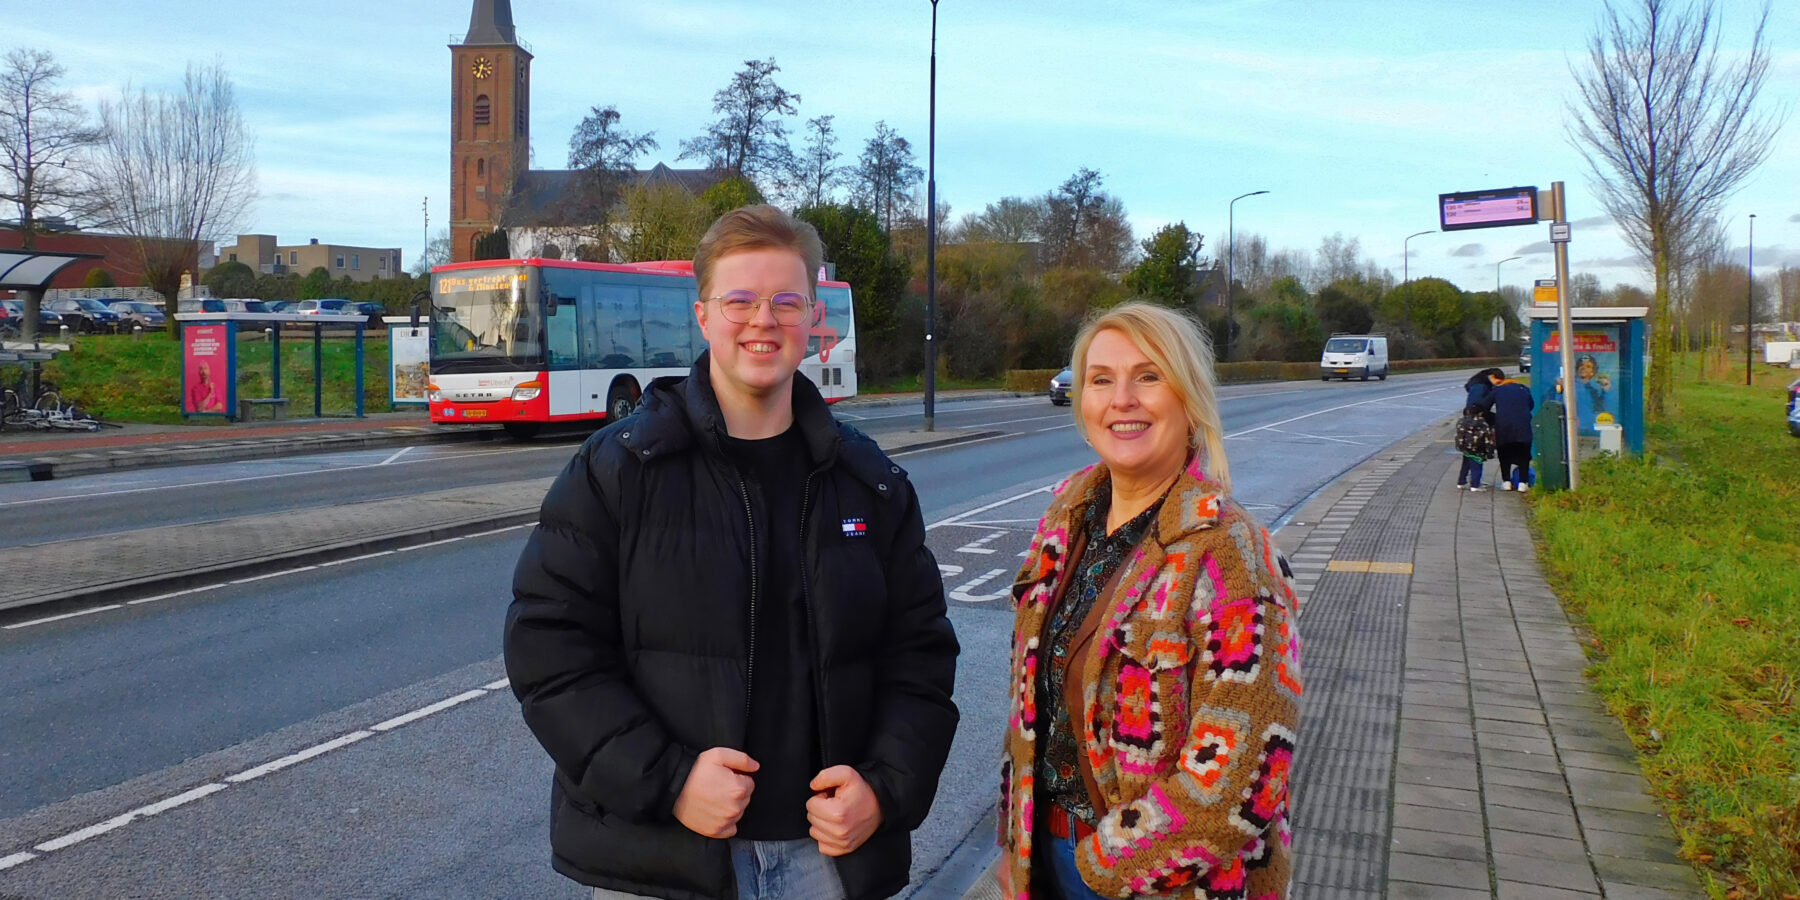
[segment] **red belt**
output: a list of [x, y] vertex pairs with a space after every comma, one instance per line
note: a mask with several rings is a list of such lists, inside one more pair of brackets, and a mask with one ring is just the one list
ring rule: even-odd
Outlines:
[[1048, 830], [1053, 837], [1064, 839], [1084, 840], [1095, 833], [1094, 826], [1078, 818], [1071, 813], [1052, 803], [1046, 816]]

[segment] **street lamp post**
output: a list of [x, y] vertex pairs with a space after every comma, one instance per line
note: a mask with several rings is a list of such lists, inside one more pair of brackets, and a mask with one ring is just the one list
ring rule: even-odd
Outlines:
[[1410, 258], [1409, 243], [1411, 239], [1428, 234], [1436, 233], [1436, 228], [1408, 235], [1403, 241], [1403, 319], [1410, 328]]
[[1245, 198], [1270, 193], [1266, 190], [1259, 190], [1234, 197], [1228, 205], [1228, 276], [1226, 288], [1227, 303], [1226, 346], [1224, 361], [1231, 362], [1235, 333], [1234, 305], [1235, 263], [1235, 243], [1234, 208], [1237, 201]]
[[938, 0], [931, 0], [932, 11], [928, 116], [928, 202], [927, 215], [928, 235], [927, 258], [928, 304], [926, 330], [926, 370], [922, 428], [927, 432], [934, 431], [935, 372], [936, 367], [935, 328], [936, 271], [935, 266], [936, 231], [935, 198], [935, 146], [936, 16]]
[[1754, 221], [1756, 216], [1753, 212], [1749, 217], [1749, 240], [1747, 250], [1747, 308], [1746, 331], [1746, 387], [1752, 386], [1752, 371], [1754, 304]]
[[1495, 293], [1498, 295], [1501, 289], [1500, 267], [1506, 262], [1522, 259], [1522, 256], [1515, 256], [1496, 262], [1496, 286]]

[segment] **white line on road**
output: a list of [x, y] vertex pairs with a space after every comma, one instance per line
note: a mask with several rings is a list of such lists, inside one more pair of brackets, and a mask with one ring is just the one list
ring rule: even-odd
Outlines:
[[1328, 413], [1360, 406], [1427, 394], [1444, 392], [1450, 388], [1436, 388], [1427, 390], [1377, 398], [1325, 408], [1301, 415], [1225, 435], [1226, 439], [1237, 438], [1260, 431], [1274, 429], [1278, 426]]
[[382, 461], [379, 465], [385, 466], [394, 462], [413, 448], [411, 445], [400, 449]]
[[103, 606], [12, 624], [4, 627], [9, 630], [44, 624], [74, 618], [100, 612], [122, 608], [120, 604], [111, 604]]
[[908, 450], [889, 454], [889, 458], [896, 458], [955, 447], [959, 448], [965, 446], [1007, 437], [1019, 436], [1013, 433], [1005, 433], [992, 436], [957, 442], [953, 444], [922, 448], [915, 450]]
[[234, 585], [244, 584], [316, 569], [315, 565], [306, 566], [232, 580], [228, 583]]
[[322, 568], [346, 564], [393, 554], [396, 551], [390, 550], [386, 550], [377, 552], [355, 556], [344, 559], [319, 563], [318, 567]]
[[0, 871], [5, 870], [32, 860], [37, 858], [37, 854], [29, 852], [20, 852], [4, 857], [0, 857]]
[[226, 777], [226, 781], [233, 783], [241, 783], [256, 779], [307, 760], [373, 736], [373, 731], [359, 730]]
[[503, 678], [482, 686], [483, 690], [494, 691], [510, 690], [510, 679]]
[[1044, 493], [1053, 490], [1057, 482], [1037, 488], [973, 509], [952, 516], [926, 526], [926, 530], [930, 530], [947, 525], [957, 524], [964, 518], [989, 510], [994, 509], [1039, 493]]
[[475, 689], [389, 719], [372, 726], [374, 731], [385, 732], [485, 695], [488, 691], [484, 689]]
[[952, 590], [949, 595], [952, 599], [967, 603], [982, 603], [1002, 598], [1010, 594], [1010, 585], [1003, 580], [1001, 589], [995, 592], [979, 595], [972, 595], [968, 593], [998, 576], [1006, 575], [1007, 569], [994, 569]]
[[1074, 423], [1066, 423], [1064, 424], [1040, 429], [1036, 429], [1033, 433], [1041, 433], [1075, 427]]

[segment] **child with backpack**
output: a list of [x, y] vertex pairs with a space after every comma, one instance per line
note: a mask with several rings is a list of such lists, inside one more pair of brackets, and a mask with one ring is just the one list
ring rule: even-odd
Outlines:
[[1485, 461], [1495, 456], [1495, 435], [1493, 426], [1489, 423], [1480, 405], [1468, 405], [1457, 427], [1455, 445], [1462, 457], [1462, 467], [1457, 485], [1460, 489], [1466, 486], [1471, 492], [1486, 490], [1480, 485]]

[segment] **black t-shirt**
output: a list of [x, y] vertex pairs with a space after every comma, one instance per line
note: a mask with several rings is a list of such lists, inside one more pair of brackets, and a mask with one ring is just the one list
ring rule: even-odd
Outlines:
[[822, 767], [813, 690], [812, 643], [802, 587], [802, 508], [805, 483], [814, 466], [797, 424], [775, 437], [755, 441], [723, 437], [724, 449], [744, 475], [755, 513], [758, 586], [752, 630], [751, 708], [746, 753], [760, 764], [750, 804], [738, 824], [738, 837], [753, 840], [795, 840], [809, 836], [805, 805], [812, 793], [808, 785]]

